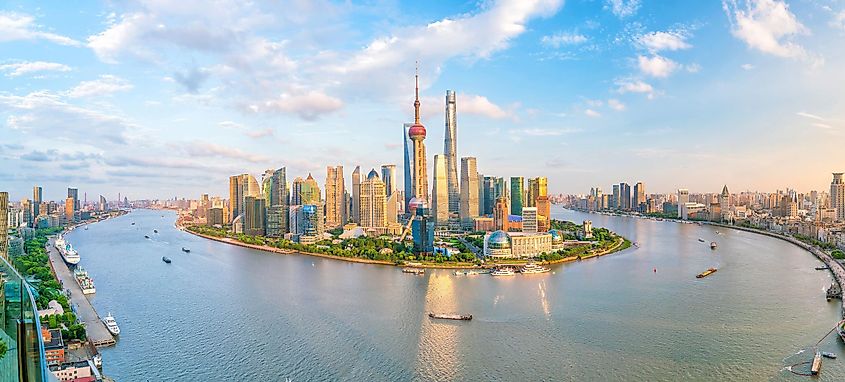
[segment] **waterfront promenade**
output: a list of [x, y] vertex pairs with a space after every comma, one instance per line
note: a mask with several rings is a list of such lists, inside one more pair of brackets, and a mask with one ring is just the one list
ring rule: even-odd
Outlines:
[[54, 238], [50, 238], [46, 248], [49, 255], [51, 268], [64, 289], [71, 291], [71, 304], [76, 306], [76, 314], [80, 321], [84, 323], [88, 338], [94, 346], [98, 347], [114, 345], [116, 342], [114, 338], [104, 325], [99, 316], [75, 280], [72, 273], [54, 246]]

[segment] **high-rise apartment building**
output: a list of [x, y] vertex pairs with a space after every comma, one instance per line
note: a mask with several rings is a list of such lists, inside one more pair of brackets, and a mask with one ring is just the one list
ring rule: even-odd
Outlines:
[[836, 221], [845, 221], [845, 182], [843, 182], [843, 173], [833, 173], [833, 179], [830, 188], [830, 207], [836, 209]]
[[511, 177], [510, 180], [510, 202], [511, 200], [510, 212], [515, 215], [522, 215], [522, 209], [524, 205], [524, 199], [525, 195], [524, 188], [524, 177]]
[[442, 229], [448, 226], [450, 214], [450, 198], [448, 184], [448, 173], [445, 155], [434, 155], [432, 202], [432, 218], [434, 219], [436, 228]]
[[266, 226], [266, 202], [264, 198], [251, 195], [244, 196], [242, 220], [244, 234], [252, 236], [262, 236], [266, 234], [265, 228]]
[[325, 211], [326, 227], [333, 229], [341, 226], [346, 223], [347, 219], [346, 212], [347, 208], [345, 186], [343, 175], [343, 166], [334, 167], [328, 166], [325, 187], [326, 199]]
[[66, 198], [64, 207], [65, 209], [65, 218], [68, 223], [73, 222], [74, 220], [74, 210], [75, 200], [71, 197], [67, 197], [69, 198]]
[[460, 209], [459, 213], [461, 224], [464, 229], [470, 229], [473, 225], [473, 218], [479, 217], [478, 206], [479, 204], [478, 199], [478, 180], [477, 163], [475, 157], [463, 157], [461, 160]]
[[9, 213], [9, 201], [7, 192], [0, 192], [0, 256], [8, 260], [8, 233], [9, 223], [8, 219]]
[[375, 169], [372, 169], [365, 180], [360, 183], [360, 193], [359, 206], [360, 226], [366, 229], [374, 229], [377, 234], [381, 234], [386, 233], [388, 220], [387, 215], [387, 199], [385, 193], [385, 184], [380, 178]]
[[415, 123], [408, 129], [408, 134], [412, 141], [414, 156], [413, 177], [414, 197], [420, 200], [428, 202], [428, 183], [426, 159], [426, 150], [424, 140], [426, 137], [426, 130], [420, 121], [420, 110], [418, 73], [415, 76], [415, 100], [414, 104], [415, 114]]
[[386, 164], [381, 166], [381, 178], [385, 185], [385, 192], [388, 197], [396, 190], [396, 165], [390, 164]]
[[458, 215], [460, 211], [460, 186], [458, 182], [457, 158], [457, 129], [456, 106], [456, 96], [455, 92], [451, 90], [446, 90], [445, 128], [444, 151], [447, 175], [449, 213], [452, 215]]
[[264, 188], [264, 196], [267, 210], [266, 223], [266, 235], [269, 237], [281, 237], [288, 232], [289, 206], [288, 207], [289, 193], [286, 180], [286, 168], [282, 167], [274, 171], [269, 169], [269, 178], [265, 179]]
[[354, 223], [360, 224], [361, 220], [360, 215], [360, 206], [361, 182], [362, 182], [360, 170], [360, 166], [356, 166], [352, 173], [352, 183], [351, 214], [351, 218]]

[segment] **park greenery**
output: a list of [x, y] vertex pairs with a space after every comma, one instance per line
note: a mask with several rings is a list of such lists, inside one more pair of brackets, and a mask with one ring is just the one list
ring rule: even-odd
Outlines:
[[0, 359], [2, 359], [4, 357], [8, 350], [8, 344], [2, 339], [0, 339]]
[[13, 265], [29, 282], [35, 290], [37, 309], [46, 309], [49, 301], [56, 300], [65, 310], [69, 310], [69, 306], [67, 298], [62, 292], [62, 288], [52, 273], [49, 263], [49, 257], [45, 249], [47, 241], [47, 237], [62, 231], [64, 227], [56, 227], [52, 228], [37, 229], [31, 238], [25, 241], [24, 246], [25, 254], [13, 258]]
[[836, 249], [831, 252], [831, 256], [836, 259], [839, 260], [845, 259], [845, 252], [841, 251], [843, 250]]

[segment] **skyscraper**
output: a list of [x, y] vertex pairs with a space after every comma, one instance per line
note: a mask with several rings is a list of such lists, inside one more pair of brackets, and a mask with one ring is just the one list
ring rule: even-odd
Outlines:
[[78, 189], [76, 188], [68, 188], [67, 198], [68, 197], [73, 198], [73, 210], [74, 212], [78, 210], [79, 210], [80, 205], [79, 207]]
[[461, 160], [460, 209], [460, 217], [461, 223], [464, 229], [472, 227], [474, 218], [479, 216], [478, 209], [478, 180], [477, 163], [475, 157], [463, 157]]
[[360, 204], [359, 206], [360, 226], [366, 229], [374, 229], [377, 234], [382, 234], [386, 232], [388, 219], [387, 218], [387, 199], [385, 193], [385, 185], [378, 175], [374, 168], [372, 169], [365, 180], [360, 183]]
[[678, 204], [677, 213], [678, 218], [682, 218], [686, 203], [689, 203], [689, 190], [685, 189], [678, 189], [677, 193], [678, 195]]
[[320, 206], [322, 205], [321, 192], [320, 188], [317, 182], [309, 172], [309, 175], [301, 186], [300, 193], [300, 205], [311, 205]]
[[410, 128], [414, 124], [408, 123], [403, 123], [403, 134], [404, 156], [403, 160], [404, 184], [404, 211], [410, 211], [409, 204], [414, 195], [415, 186], [414, 185], [414, 176], [415, 172], [413, 167], [415, 163], [413, 148], [414, 147], [413, 142], [410, 138], [409, 132]]
[[483, 201], [481, 210], [479, 211], [480, 215], [488, 215], [493, 213], [493, 209], [495, 204], [495, 178], [491, 176], [484, 176], [482, 185], [483, 193], [482, 197]]
[[843, 173], [833, 173], [833, 179], [830, 188], [830, 207], [836, 209], [836, 221], [845, 221], [845, 182], [843, 182]]
[[346, 197], [345, 186], [343, 176], [343, 166], [334, 167], [328, 166], [325, 187], [326, 199], [325, 211], [326, 227], [333, 229], [341, 226], [346, 223]]
[[550, 224], [551, 220], [550, 211], [551, 204], [548, 197], [544, 195], [537, 197], [536, 205], [538, 218], [538, 232], [547, 232], [550, 228]]
[[231, 223], [241, 212], [240, 207], [241, 203], [238, 201], [242, 199], [242, 188], [240, 185], [241, 178], [240, 175], [234, 175], [229, 177], [229, 208], [228, 206], [230, 220], [226, 223]]
[[65, 201], [65, 217], [67, 222], [70, 223], [74, 221], [74, 208], [75, 202], [73, 198], [72, 197], [68, 197]]
[[446, 97], [444, 153], [447, 174], [448, 196], [448, 205], [450, 214], [459, 214], [460, 208], [460, 196], [457, 167], [457, 132], [456, 109], [456, 96], [455, 92], [451, 90], [446, 90]]
[[434, 155], [432, 202], [432, 216], [435, 222], [435, 226], [441, 229], [448, 226], [450, 211], [450, 198], [447, 177], [448, 174], [445, 155]]
[[537, 198], [541, 196], [547, 196], [547, 184], [548, 182], [547, 177], [538, 177], [529, 179], [528, 184], [526, 206], [533, 207], [537, 207]]
[[43, 200], [42, 187], [34, 186], [33, 189], [33, 193], [32, 214], [33, 218], [37, 217], [42, 213], [46, 213], [46, 211], [41, 211], [40, 206]]
[[611, 204], [610, 208], [617, 209], [621, 209], [620, 202], [620, 189], [618, 184], [614, 184], [612, 188], [613, 190], [613, 194], [611, 200]]
[[8, 260], [8, 217], [9, 213], [8, 196], [8, 192], [0, 192], [0, 257]]
[[98, 206], [99, 211], [105, 211], [108, 209], [107, 206], [107, 202], [106, 198], [102, 195], [99, 195], [99, 199]]
[[262, 197], [257, 197], [253, 195], [247, 195], [244, 197], [242, 218], [243, 228], [243, 233], [252, 236], [262, 236], [266, 234], [265, 230], [266, 222], [266, 200]]
[[619, 208], [623, 210], [631, 210], [631, 200], [632, 202], [631, 193], [631, 188], [629, 184], [623, 182], [619, 184], [620, 194], [619, 204]]
[[360, 213], [360, 209], [361, 181], [360, 166], [356, 166], [352, 174], [352, 189], [351, 218], [354, 223], [360, 224], [361, 220]]
[[301, 200], [302, 189], [305, 181], [300, 177], [296, 177], [293, 181], [291, 186], [290, 201], [290, 206], [297, 205], [301, 205], [303, 204]]
[[634, 187], [632, 209], [642, 212], [646, 211], [640, 211], [642, 205], [646, 202], [645, 189], [643, 182], [637, 182]]
[[538, 214], [537, 207], [523, 207], [523, 232], [530, 233], [534, 233], [538, 232]]
[[385, 192], [388, 197], [392, 194], [395, 189], [396, 185], [396, 165], [390, 164], [386, 164], [381, 166], [381, 178], [385, 185]]
[[522, 209], [524, 205], [524, 177], [510, 177], [511, 186], [510, 199], [511, 200], [510, 213], [517, 215], [522, 215]]
[[496, 199], [494, 210], [494, 226], [496, 230], [502, 230], [507, 232], [509, 229], [509, 217], [510, 213], [509, 208], [509, 202], [506, 196], [501, 196]]
[[270, 237], [281, 237], [288, 232], [289, 207], [288, 206], [288, 190], [286, 180], [286, 168], [282, 167], [270, 173], [269, 182], [265, 178], [265, 186], [264, 195], [266, 202], [267, 213], [266, 222], [266, 235]]
[[420, 109], [418, 73], [415, 76], [415, 99], [414, 103], [415, 115], [415, 123], [409, 128], [408, 133], [413, 143], [414, 161], [414, 175], [413, 179], [414, 189], [414, 197], [420, 200], [428, 202], [428, 183], [426, 159], [426, 151], [424, 141], [426, 134], [426, 130], [420, 121]]

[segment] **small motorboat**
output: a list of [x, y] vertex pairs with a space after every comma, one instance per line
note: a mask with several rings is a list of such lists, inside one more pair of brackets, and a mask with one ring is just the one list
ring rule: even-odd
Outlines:
[[165, 256], [166, 257], [162, 257], [162, 261], [168, 264], [172, 263], [171, 262], [171, 258], [170, 260], [169, 258]]
[[430, 313], [427, 315], [431, 318], [437, 319], [458, 320], [467, 321], [472, 320], [472, 315], [470, 314], [463, 315], [459, 314], [450, 314], [434, 313]]
[[88, 230], [90, 228], [86, 225], [84, 229], [84, 230]]
[[698, 241], [703, 243], [704, 242], [706, 241], [702, 238], [699, 238]]
[[158, 231], [157, 229], [156, 229], [154, 229], [154, 233], [156, 233], [157, 235]]
[[145, 240], [146, 239], [150, 239], [150, 236], [148, 235], [144, 235]]
[[183, 248], [181, 250], [186, 253], [189, 253], [190, 251], [190, 249], [185, 247], [181, 247]]
[[111, 313], [107, 313], [109, 314], [104, 318], [102, 320], [106, 327], [109, 332], [114, 336], [118, 336], [120, 333], [120, 329]]
[[821, 352], [821, 355], [824, 357], [831, 359], [836, 359], [837, 357], [838, 356], [834, 353], [830, 352]]

